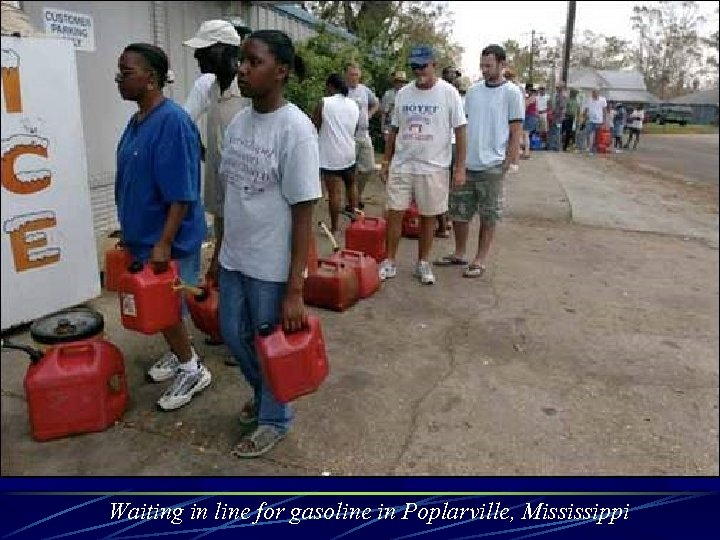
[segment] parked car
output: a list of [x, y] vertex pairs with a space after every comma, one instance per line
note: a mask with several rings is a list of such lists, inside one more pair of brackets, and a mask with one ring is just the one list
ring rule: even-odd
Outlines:
[[649, 106], [646, 112], [646, 122], [654, 122], [661, 125], [673, 123], [683, 126], [687, 124], [692, 120], [693, 114], [692, 108], [688, 106], [678, 105], [657, 105], [653, 106]]

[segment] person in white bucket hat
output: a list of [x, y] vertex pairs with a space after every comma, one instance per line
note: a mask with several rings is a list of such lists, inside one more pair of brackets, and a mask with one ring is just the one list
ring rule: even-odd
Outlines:
[[205, 140], [206, 144], [205, 163], [204, 203], [207, 212], [213, 216], [214, 239], [222, 238], [223, 220], [224, 190], [218, 180], [218, 169], [220, 164], [223, 136], [229, 124], [237, 113], [250, 104], [250, 100], [243, 97], [237, 85], [237, 68], [241, 39], [233, 23], [223, 20], [210, 20], [202, 23], [195, 36], [184, 42], [185, 46], [195, 49], [194, 57], [202, 74], [195, 82], [186, 100], [184, 107], [196, 124], [203, 114], [207, 113]]

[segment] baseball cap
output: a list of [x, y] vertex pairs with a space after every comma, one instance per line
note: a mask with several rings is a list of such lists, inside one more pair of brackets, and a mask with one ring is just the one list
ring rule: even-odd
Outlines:
[[411, 48], [409, 59], [409, 63], [414, 64], [427, 64], [433, 61], [434, 57], [434, 52], [431, 46], [427, 45], [420, 45]]
[[241, 39], [233, 25], [230, 22], [222, 20], [210, 20], [202, 23], [195, 36], [182, 44], [192, 48], [204, 48], [219, 43], [237, 46], [241, 45]]

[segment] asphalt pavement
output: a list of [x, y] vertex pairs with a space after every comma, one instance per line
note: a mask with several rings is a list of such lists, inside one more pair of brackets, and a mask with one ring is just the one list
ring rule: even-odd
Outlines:
[[718, 157], [719, 139], [717, 134], [690, 134], [688, 135], [642, 135], [637, 150], [629, 153], [629, 159], [639, 165], [662, 170], [672, 174], [683, 176], [702, 183], [717, 184], [719, 180]]

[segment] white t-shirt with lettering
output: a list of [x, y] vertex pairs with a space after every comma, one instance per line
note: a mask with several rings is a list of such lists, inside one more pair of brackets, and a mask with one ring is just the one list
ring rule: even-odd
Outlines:
[[506, 81], [497, 86], [487, 86], [485, 81], [481, 81], [470, 87], [466, 95], [465, 104], [468, 121], [467, 136], [467, 169], [474, 171], [481, 171], [496, 167], [504, 161], [510, 134], [510, 122], [522, 122], [524, 118], [524, 104], [522, 92], [517, 86]]
[[250, 106], [236, 115], [226, 131], [219, 177], [225, 188], [224, 235], [218, 262], [228, 270], [239, 271], [252, 278], [273, 282], [286, 282], [289, 276], [292, 234], [291, 205], [317, 199], [322, 196], [319, 174], [319, 154], [317, 133], [309, 118], [294, 104], [289, 103], [270, 113], [258, 113]]
[[460, 94], [453, 86], [442, 79], [438, 79], [430, 89], [419, 89], [414, 82], [404, 86], [397, 94], [391, 124], [398, 129], [396, 137], [395, 150], [390, 168], [392, 172], [419, 174], [429, 174], [449, 167], [451, 162], [451, 142], [453, 130], [467, 123]]

